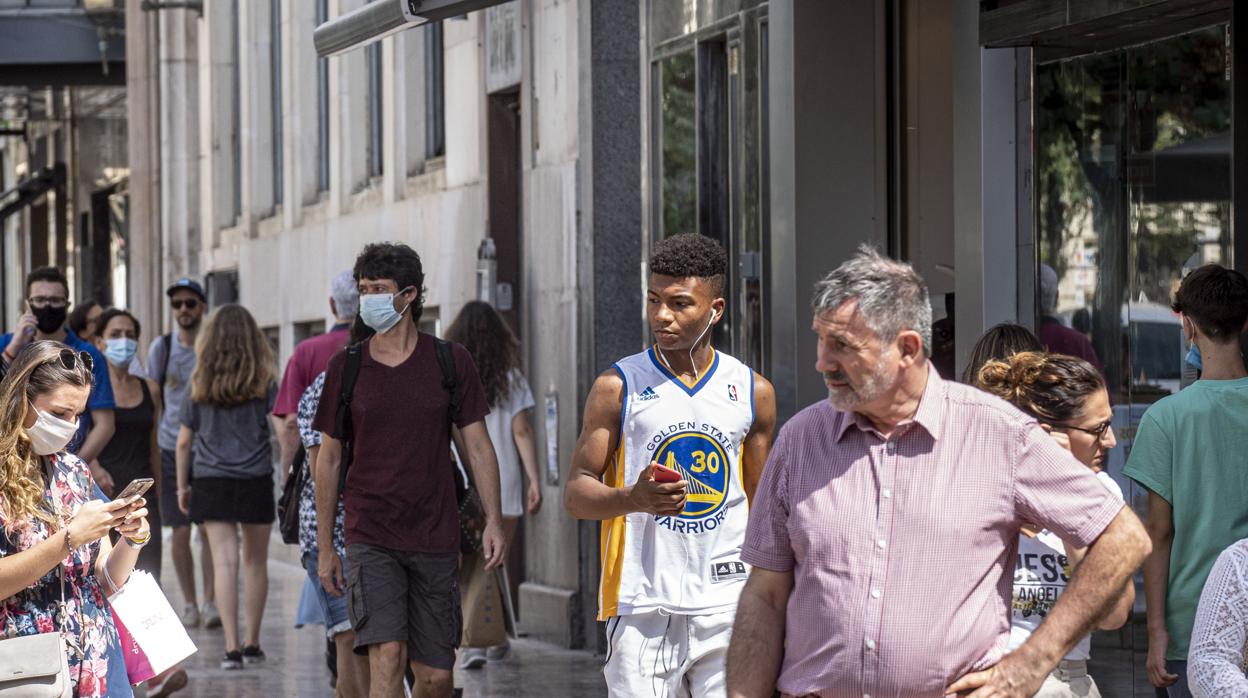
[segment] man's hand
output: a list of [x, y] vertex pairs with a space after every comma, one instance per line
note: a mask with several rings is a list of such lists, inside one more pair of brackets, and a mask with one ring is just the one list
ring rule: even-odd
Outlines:
[[33, 338], [37, 329], [37, 321], [32, 312], [28, 310], [19, 318], [18, 323], [13, 332], [11, 341], [6, 350], [8, 356], [5, 358], [15, 358], [17, 355]]
[[654, 463], [642, 470], [636, 482], [629, 493], [629, 500], [634, 511], [643, 512], [658, 516], [675, 516], [683, 512], [686, 500], [688, 483], [685, 479], [672, 483], [658, 483], [654, 477]]
[[342, 562], [337, 552], [331, 548], [327, 549], [322, 548], [321, 553], [318, 557], [318, 576], [323, 587], [327, 593], [335, 597], [341, 596], [345, 588], [345, 582], [343, 578], [343, 567]]
[[998, 664], [985, 670], [966, 675], [947, 688], [944, 694], [977, 698], [1029, 698], [1037, 693], [1043, 684], [1048, 672], [1039, 672], [1040, 662], [1020, 656], [1019, 651], [1005, 656]]
[[506, 542], [501, 526], [497, 521], [487, 521], [482, 534], [482, 554], [485, 560], [485, 570], [491, 570], [504, 563], [506, 556]]
[[1157, 631], [1150, 634], [1147, 653], [1146, 666], [1148, 677], [1151, 684], [1158, 688], [1164, 688], [1176, 684], [1180, 676], [1167, 672], [1165, 655], [1169, 640], [1168, 633], [1164, 631]]
[[107, 496], [112, 497], [115, 487], [115, 483], [109, 472], [99, 464], [98, 460], [92, 460], [89, 465], [89, 471], [94, 481]]

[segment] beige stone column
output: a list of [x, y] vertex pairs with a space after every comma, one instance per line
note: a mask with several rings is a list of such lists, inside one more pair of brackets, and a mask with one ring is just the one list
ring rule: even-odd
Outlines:
[[161, 180], [159, 115], [160, 105], [158, 60], [159, 34], [156, 15], [141, 10], [141, 0], [125, 0], [126, 23], [128, 155], [130, 166], [129, 246], [128, 250], [129, 308], [145, 327], [160, 328], [161, 312], [161, 248], [160, 184]]

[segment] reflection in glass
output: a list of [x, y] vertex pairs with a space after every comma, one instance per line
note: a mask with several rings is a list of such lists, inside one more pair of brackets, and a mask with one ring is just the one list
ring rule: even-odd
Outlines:
[[[1147, 491], [1121, 475], [1136, 427], [1149, 404], [1180, 389], [1190, 377], [1180, 322], [1168, 306], [1182, 275], [1202, 264], [1230, 261], [1230, 83], [1226, 78], [1226, 28], [1219, 26], [1123, 50], [1038, 66], [1035, 71], [1035, 143], [1034, 160], [1039, 290], [1037, 328], [1070, 341], [1060, 349], [1069, 353], [1082, 336], [1098, 358], [1110, 388], [1118, 444], [1105, 465], [1137, 513], [1144, 516]], [[1096, 634], [1093, 647], [1092, 673], [1107, 695], [1154, 695], [1145, 671], [1144, 602], [1138, 582], [1135, 621], [1122, 631]]]
[[660, 155], [662, 223], [661, 235], [665, 236], [697, 231], [696, 126], [696, 78], [694, 53], [690, 52], [671, 56], [658, 62], [660, 105]]

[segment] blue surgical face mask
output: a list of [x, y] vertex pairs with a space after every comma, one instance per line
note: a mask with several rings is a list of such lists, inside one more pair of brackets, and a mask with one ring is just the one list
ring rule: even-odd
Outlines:
[[113, 365], [119, 368], [128, 367], [133, 359], [137, 350], [137, 341], [129, 338], [108, 338], [104, 353], [109, 362]]
[[[378, 334], [383, 334], [396, 326], [410, 306], [410, 302], [400, 311], [396, 311], [394, 307], [394, 294], [365, 294], [360, 296], [360, 316], [364, 323], [371, 328]], [[402, 293], [409, 289], [404, 289], [398, 293]]]
[[1194, 342], [1192, 342], [1184, 361], [1199, 370], [1203, 370], [1201, 354], [1198, 345]]

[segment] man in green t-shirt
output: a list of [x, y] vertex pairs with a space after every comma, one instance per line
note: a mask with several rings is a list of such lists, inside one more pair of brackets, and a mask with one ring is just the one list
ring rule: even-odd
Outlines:
[[1192, 272], [1181, 283], [1172, 307], [1180, 314], [1184, 336], [1194, 346], [1186, 360], [1201, 370], [1201, 380], [1151, 406], [1141, 420], [1124, 473], [1149, 490], [1147, 525], [1153, 548], [1143, 567], [1149, 636], [1147, 668], [1150, 681], [1171, 698], [1188, 697], [1186, 662], [1196, 608], [1208, 573], [1222, 549], [1248, 535], [1248, 376], [1241, 354], [1240, 335], [1248, 318], [1248, 280], [1239, 272], [1208, 264]]

